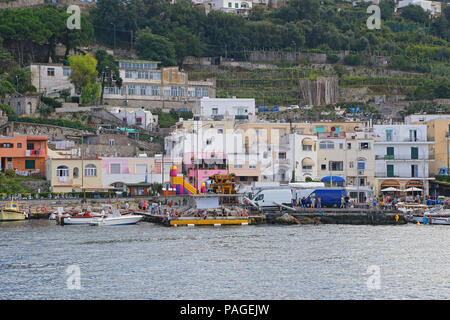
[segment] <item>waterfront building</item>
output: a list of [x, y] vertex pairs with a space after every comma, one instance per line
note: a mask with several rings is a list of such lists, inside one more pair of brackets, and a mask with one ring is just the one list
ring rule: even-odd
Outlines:
[[318, 176], [317, 169], [318, 158], [317, 141], [317, 135], [309, 134], [303, 134], [295, 131], [294, 135], [293, 148], [295, 164], [294, 168], [295, 176], [295, 181], [316, 180]]
[[435, 179], [429, 177], [429, 163], [433, 160], [429, 153], [429, 147], [433, 143], [427, 136], [427, 126], [423, 124], [390, 124], [388, 125], [374, 125], [373, 128], [376, 138], [375, 143], [375, 162], [376, 166], [375, 173], [375, 192], [379, 194], [381, 190], [388, 187], [392, 187], [403, 190], [413, 187], [419, 188], [424, 191], [427, 196], [428, 192], [429, 181]]
[[46, 169], [45, 162], [48, 157], [47, 149], [48, 139], [47, 137], [39, 136], [0, 136], [0, 170], [4, 173], [7, 169], [11, 169], [15, 170], [16, 174], [24, 176], [45, 176]]
[[126, 191], [127, 184], [133, 184], [137, 187], [137, 184], [151, 184], [155, 183], [162, 184], [167, 184], [170, 180], [170, 166], [175, 165], [179, 166], [181, 163], [181, 159], [166, 157], [163, 160], [162, 155], [157, 155], [154, 157], [102, 157], [102, 173], [103, 177], [102, 182], [104, 187], [112, 187], [119, 190]]
[[450, 124], [450, 115], [446, 114], [415, 114], [405, 117], [405, 124], [425, 124], [427, 127], [427, 137], [430, 142], [429, 154], [434, 160], [429, 163], [430, 176], [438, 175], [441, 168], [450, 168], [450, 144], [449, 140]]
[[50, 184], [50, 190], [53, 192], [72, 192], [95, 191], [103, 191], [109, 189], [103, 187], [102, 178], [102, 158], [49, 158], [46, 162], [46, 177]]

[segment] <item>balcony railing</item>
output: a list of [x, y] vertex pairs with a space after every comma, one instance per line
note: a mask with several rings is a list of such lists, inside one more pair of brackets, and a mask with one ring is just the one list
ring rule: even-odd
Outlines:
[[427, 157], [419, 156], [421, 157], [413, 158], [409, 155], [376, 155], [375, 158], [377, 160], [396, 160], [415, 161], [434, 160], [434, 155], [430, 155]]

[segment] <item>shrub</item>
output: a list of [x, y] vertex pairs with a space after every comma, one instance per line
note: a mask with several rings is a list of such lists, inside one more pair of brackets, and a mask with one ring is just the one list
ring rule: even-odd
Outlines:
[[328, 55], [327, 56], [327, 62], [332, 63], [332, 64], [337, 63], [340, 59], [340, 57], [336, 55], [332, 54]]
[[352, 66], [358, 66], [362, 64], [362, 60], [361, 56], [357, 55], [348, 55], [344, 57], [344, 64]]

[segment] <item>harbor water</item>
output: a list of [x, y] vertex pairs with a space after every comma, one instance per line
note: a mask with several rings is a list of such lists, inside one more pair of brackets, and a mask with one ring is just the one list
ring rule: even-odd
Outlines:
[[57, 226], [54, 221], [38, 220], [0, 223], [0, 299], [450, 299], [450, 226], [419, 226], [412, 224], [397, 226], [311, 225], [280, 226], [266, 225], [235, 227], [189, 227], [169, 228], [145, 222], [135, 225], [115, 227]]

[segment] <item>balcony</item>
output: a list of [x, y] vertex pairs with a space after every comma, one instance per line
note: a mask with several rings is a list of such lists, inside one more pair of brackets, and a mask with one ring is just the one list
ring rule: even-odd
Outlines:
[[413, 158], [409, 155], [376, 155], [375, 158], [375, 160], [381, 160], [400, 161], [423, 161], [434, 160], [434, 155], [430, 155], [426, 158], [422, 156], [417, 158]]

